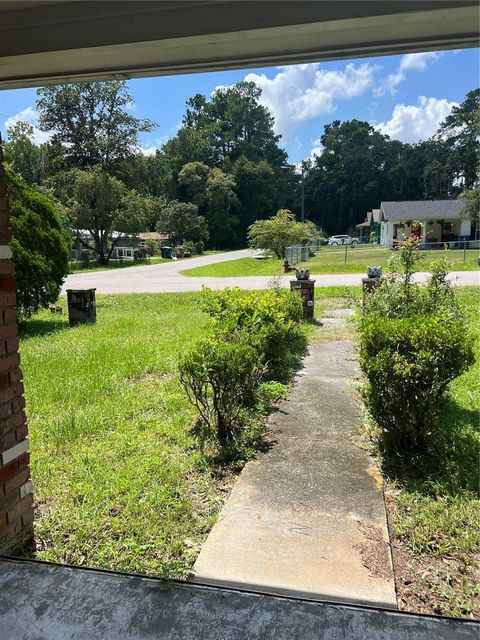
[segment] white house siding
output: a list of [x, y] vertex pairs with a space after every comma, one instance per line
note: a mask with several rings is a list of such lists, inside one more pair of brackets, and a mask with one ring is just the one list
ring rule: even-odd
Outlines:
[[[414, 219], [419, 220], [422, 225], [421, 240], [424, 245], [433, 247], [440, 246], [442, 242], [449, 242], [451, 248], [463, 247], [464, 241], [469, 241], [472, 236], [472, 223], [470, 219], [462, 217], [464, 202], [460, 200], [392, 201], [382, 202], [380, 207], [381, 229], [380, 241], [383, 246], [391, 246], [395, 240], [402, 240], [411, 236], [411, 225]], [[477, 231], [475, 241], [480, 235]], [[451, 225], [449, 230], [447, 224]], [[373, 210], [374, 215], [377, 210]]]
[[471, 220], [469, 219], [461, 219], [460, 223], [460, 227], [459, 236], [470, 236], [471, 230]]
[[382, 221], [381, 226], [381, 246], [392, 246], [393, 240], [393, 233], [394, 229], [393, 222], [389, 221]]

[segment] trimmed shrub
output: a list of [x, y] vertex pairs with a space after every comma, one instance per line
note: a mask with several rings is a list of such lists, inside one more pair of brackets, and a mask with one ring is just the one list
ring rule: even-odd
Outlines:
[[306, 342], [306, 335], [301, 323], [303, 312], [301, 298], [295, 294], [279, 290], [271, 290], [263, 292], [242, 292], [237, 289], [229, 289], [219, 292], [203, 289], [202, 307], [211, 317], [210, 337], [197, 343], [180, 363], [180, 381], [191, 403], [198, 410], [199, 416], [193, 431], [203, 445], [214, 440], [220, 447], [223, 458], [241, 454], [259, 437], [261, 430], [261, 422], [258, 418], [267, 411], [272, 401], [284, 393], [285, 385], [271, 381], [285, 379], [296, 362]]
[[288, 291], [272, 290], [261, 292], [244, 292], [237, 289], [229, 289], [219, 292], [203, 289], [203, 309], [212, 317], [214, 333], [225, 340], [246, 342], [255, 348], [261, 361], [265, 366], [265, 378], [284, 380], [298, 359], [298, 354], [305, 345], [305, 333], [300, 324], [303, 312], [301, 298], [296, 294]]
[[67, 231], [63, 228], [59, 211], [51, 199], [31, 186], [7, 168], [6, 173], [11, 215], [12, 237], [11, 241], [17, 286], [17, 307], [20, 318], [26, 318], [57, 300], [63, 280], [69, 269], [68, 259], [71, 243]]
[[180, 381], [188, 396], [189, 400], [198, 410], [200, 418], [196, 426], [196, 433], [202, 442], [215, 438], [222, 448], [241, 438], [241, 431], [245, 423], [245, 411], [255, 406], [259, 386], [262, 378], [263, 370], [258, 364], [258, 356], [256, 350], [249, 345], [239, 342], [228, 342], [212, 338], [208, 338], [198, 342], [190, 352], [185, 355], [180, 364]]
[[460, 319], [461, 315], [455, 292], [448, 278], [448, 273], [452, 263], [448, 259], [448, 249], [440, 259], [432, 262], [429, 267], [431, 273], [426, 286], [413, 283], [415, 265], [419, 262], [418, 251], [419, 244], [416, 238], [405, 242], [399, 251], [390, 261], [390, 273], [377, 288], [366, 297], [363, 310], [364, 319], [374, 315], [396, 319], [423, 315], [446, 314], [452, 319]]
[[360, 364], [368, 382], [363, 394], [370, 413], [382, 430], [382, 447], [385, 453], [402, 457], [427, 451], [429, 439], [435, 436], [441, 399], [451, 381], [468, 369], [474, 360], [472, 336], [467, 333], [465, 325], [462, 321], [450, 319], [445, 315], [392, 319], [376, 315], [364, 320], [360, 336]]

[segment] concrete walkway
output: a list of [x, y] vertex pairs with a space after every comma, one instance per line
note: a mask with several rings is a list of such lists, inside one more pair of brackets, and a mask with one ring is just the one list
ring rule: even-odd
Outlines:
[[246, 465], [201, 552], [194, 567], [196, 581], [255, 588], [278, 594], [292, 594], [331, 600], [349, 601], [394, 607], [396, 602], [381, 481], [369, 456], [358, 445], [359, 408], [349, 392], [357, 367], [351, 342], [339, 341], [312, 345], [288, 399], [280, 404], [269, 423], [272, 439], [271, 449]]

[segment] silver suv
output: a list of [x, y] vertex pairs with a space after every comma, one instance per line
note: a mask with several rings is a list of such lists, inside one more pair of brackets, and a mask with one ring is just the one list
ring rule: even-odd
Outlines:
[[327, 245], [331, 246], [350, 245], [354, 246], [358, 244], [358, 238], [353, 238], [347, 235], [335, 235], [330, 237], [329, 237]]

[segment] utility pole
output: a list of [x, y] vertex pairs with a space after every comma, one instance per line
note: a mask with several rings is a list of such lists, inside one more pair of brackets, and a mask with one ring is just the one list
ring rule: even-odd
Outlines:
[[303, 166], [302, 165], [301, 174], [301, 221], [303, 224], [304, 220], [304, 213], [305, 215], [304, 206], [304, 199], [305, 201], [304, 194], [304, 175], [305, 171]]
[[[305, 208], [304, 187], [304, 181], [305, 169], [302, 163], [301, 170], [301, 221], [303, 224], [305, 217]], [[284, 169], [290, 169], [292, 165], [282, 165], [281, 168]], [[298, 168], [296, 172], [298, 176]]]

